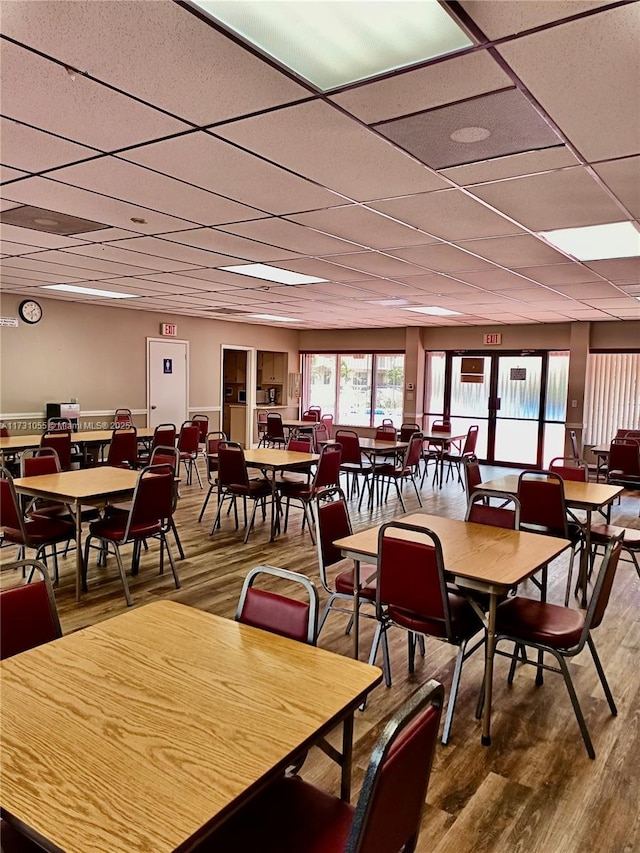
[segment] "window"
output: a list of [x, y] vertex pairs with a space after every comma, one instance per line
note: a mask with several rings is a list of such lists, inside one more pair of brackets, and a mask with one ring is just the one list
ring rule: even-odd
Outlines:
[[370, 353], [348, 354], [309, 354], [303, 356], [304, 394], [303, 405], [305, 409], [312, 405], [320, 405], [323, 414], [332, 414], [336, 423], [346, 425], [371, 427], [379, 425], [384, 418], [390, 418], [399, 425], [403, 416], [404, 354], [376, 354]]
[[585, 391], [585, 422], [584, 443], [589, 445], [608, 444], [615, 435], [618, 429], [640, 429], [640, 352], [620, 352], [618, 353], [591, 353], [588, 358]]

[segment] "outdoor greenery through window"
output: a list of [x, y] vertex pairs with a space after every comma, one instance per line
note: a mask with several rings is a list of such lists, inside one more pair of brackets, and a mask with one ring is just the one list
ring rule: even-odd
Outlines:
[[404, 354], [377, 354], [371, 353], [337, 354], [306, 354], [303, 358], [303, 373], [304, 381], [303, 410], [312, 405], [320, 406], [323, 414], [332, 414], [336, 424], [358, 426], [379, 426], [384, 418], [391, 418], [398, 427], [401, 423], [403, 414]]

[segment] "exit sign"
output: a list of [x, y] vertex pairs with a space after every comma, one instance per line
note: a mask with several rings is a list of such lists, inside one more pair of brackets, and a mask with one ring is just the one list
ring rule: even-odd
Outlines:
[[160, 334], [164, 336], [170, 336], [174, 337], [177, 336], [177, 324], [169, 323], [162, 323], [160, 326]]
[[500, 345], [502, 342], [502, 337], [501, 333], [494, 333], [490, 334], [484, 334], [484, 345]]

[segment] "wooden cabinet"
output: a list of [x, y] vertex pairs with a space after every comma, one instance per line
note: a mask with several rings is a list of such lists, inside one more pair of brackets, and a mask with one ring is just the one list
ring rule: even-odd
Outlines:
[[246, 351], [226, 350], [224, 360], [224, 381], [227, 383], [244, 383], [246, 380], [246, 362], [247, 358]]
[[277, 384], [281, 385], [285, 384], [287, 355], [288, 354], [281, 352], [258, 351], [258, 358], [257, 362], [258, 372], [258, 384], [263, 386], [271, 384]]

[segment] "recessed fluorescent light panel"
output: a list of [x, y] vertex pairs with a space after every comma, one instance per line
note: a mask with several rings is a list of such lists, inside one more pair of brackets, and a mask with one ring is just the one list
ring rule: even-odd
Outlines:
[[221, 270], [288, 285], [300, 285], [325, 282], [328, 280], [322, 278], [305, 275], [268, 265], [257, 263], [222, 267], [218, 268]]
[[87, 288], [68, 284], [55, 284], [53, 285], [44, 285], [43, 288], [79, 294], [86, 296], [93, 296], [106, 298], [121, 299], [139, 298], [138, 294], [133, 294], [109, 291], [91, 288]]
[[244, 316], [249, 318], [260, 319], [275, 322], [297, 322], [296, 318], [292, 318], [275, 315], [267, 314], [248, 314]]
[[407, 308], [406, 310], [429, 315], [438, 316], [460, 316], [461, 312], [439, 307], [418, 307], [414, 308]]
[[436, 0], [337, 0], [331, 3], [324, 0], [191, 0], [192, 4], [257, 48], [322, 91], [326, 91], [472, 46], [473, 42], [463, 30]]
[[576, 228], [561, 229], [540, 233], [548, 242], [580, 261], [588, 261], [640, 256], [640, 234], [630, 221]]

